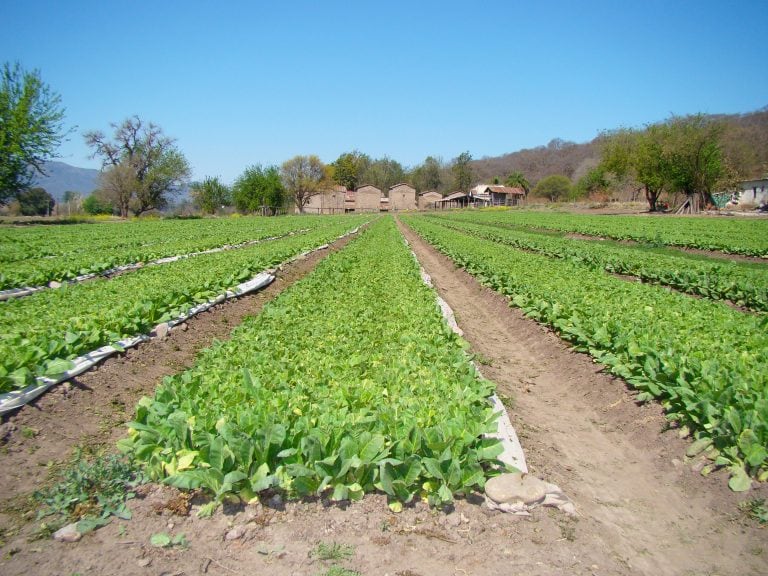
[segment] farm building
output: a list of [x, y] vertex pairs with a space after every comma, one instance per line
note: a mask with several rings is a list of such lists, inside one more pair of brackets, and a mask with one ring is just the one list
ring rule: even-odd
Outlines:
[[379, 212], [381, 208], [381, 202], [382, 194], [381, 190], [371, 185], [365, 185], [355, 189], [353, 212]]
[[462, 192], [455, 192], [439, 200], [435, 201], [435, 207], [440, 209], [451, 208], [462, 208], [466, 207], [473, 202], [473, 198], [469, 194]]
[[[474, 197], [484, 202], [484, 205], [495, 206], [514, 206], [520, 204], [525, 197], [525, 193], [524, 189], [520, 188], [497, 185], [486, 185], [478, 192], [473, 194]], [[473, 191], [478, 189], [480, 187], [476, 187]]]
[[334, 186], [333, 189], [323, 191], [311, 197], [308, 202], [304, 207], [303, 212], [307, 214], [341, 214], [345, 212], [345, 200], [347, 192], [345, 186]]
[[392, 211], [414, 210], [417, 208], [416, 201], [416, 189], [406, 183], [399, 183], [389, 188], [389, 209]]
[[738, 184], [739, 189], [731, 194], [728, 204], [733, 205], [746, 204], [750, 205], [763, 206], [768, 204], [768, 179], [743, 181]]
[[435, 208], [435, 202], [442, 200], [442, 195], [435, 191], [428, 191], [419, 195], [418, 200], [418, 207], [420, 210], [433, 209]]

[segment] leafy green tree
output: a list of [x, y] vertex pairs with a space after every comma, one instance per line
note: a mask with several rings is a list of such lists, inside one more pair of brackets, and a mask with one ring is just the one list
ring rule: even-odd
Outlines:
[[554, 202], [567, 198], [571, 191], [571, 183], [570, 179], [562, 175], [551, 175], [544, 178], [538, 182], [533, 191], [534, 195], [547, 198], [551, 201]]
[[363, 168], [358, 185], [364, 185], [368, 184], [376, 186], [386, 194], [391, 186], [405, 181], [405, 171], [402, 165], [396, 161], [386, 156], [371, 161]]
[[522, 188], [525, 192], [526, 196], [528, 195], [531, 189], [530, 182], [526, 178], [522, 172], [518, 171], [513, 171], [505, 180], [505, 185], [509, 187]]
[[337, 160], [332, 164], [333, 168], [333, 180], [338, 184], [344, 186], [349, 190], [355, 190], [361, 183], [360, 178], [371, 162], [370, 158], [366, 155], [356, 150], [354, 151], [341, 154]]
[[[93, 148], [93, 157], [101, 157], [104, 169], [122, 166], [121, 171], [130, 171], [133, 175], [130, 208], [137, 215], [153, 209], [161, 209], [167, 206], [169, 198], [179, 193], [184, 184], [188, 181], [191, 171], [186, 159], [175, 145], [175, 140], [164, 135], [161, 128], [153, 123], [146, 124], [137, 116], [126, 119], [121, 125], [113, 124], [114, 136], [109, 140], [102, 131], [92, 131], [85, 134], [86, 144]], [[122, 173], [120, 179], [123, 184], [127, 184], [129, 179]], [[121, 214], [128, 203], [120, 201]]]
[[666, 135], [664, 151], [665, 167], [671, 189], [686, 194], [686, 201], [680, 210], [695, 213], [700, 211], [701, 206], [714, 203], [711, 195], [718, 184], [728, 186], [729, 170], [723, 154], [721, 142], [725, 127], [718, 122], [699, 114], [685, 117], [672, 117], [665, 125]]
[[622, 129], [603, 135], [602, 158], [599, 168], [604, 174], [610, 173], [619, 179], [631, 178], [642, 185], [651, 212], [656, 211], [659, 198], [668, 185], [669, 179], [668, 161], [665, 155], [666, 143], [668, 136], [668, 128], [663, 125], [650, 125], [644, 130]]
[[20, 205], [21, 214], [27, 216], [43, 216], [50, 215], [56, 203], [52, 196], [44, 189], [39, 187], [35, 187], [23, 191], [17, 194], [17, 199]]
[[721, 140], [724, 130], [723, 125], [702, 114], [682, 117], [674, 116], [664, 123], [647, 126], [644, 130], [622, 129], [606, 135], [603, 146], [602, 168], [620, 177], [630, 176], [643, 186], [650, 211], [656, 211], [659, 197], [664, 191], [685, 193], [687, 199], [681, 209], [690, 212], [698, 212], [701, 206], [712, 202], [711, 194], [718, 185], [725, 187], [732, 183], [733, 178], [722, 150]]
[[474, 177], [471, 164], [472, 158], [471, 154], [467, 151], [462, 153], [456, 158], [454, 160], [451, 166], [451, 170], [453, 177], [453, 183], [455, 190], [463, 192], [468, 192], [471, 186]]
[[29, 188], [36, 173], [43, 175], [44, 162], [52, 157], [55, 151], [70, 131], [64, 129], [63, 119], [65, 111], [62, 107], [60, 96], [52, 91], [41, 79], [39, 71], [25, 72], [18, 63], [12, 66], [6, 62], [0, 72], [0, 205]]
[[190, 193], [196, 206], [204, 213], [211, 214], [215, 214], [218, 209], [232, 204], [231, 191], [227, 186], [220, 182], [219, 177], [206, 177], [200, 182], [195, 182], [190, 185]]
[[276, 166], [267, 166], [255, 165], [247, 168], [235, 181], [232, 193], [234, 205], [239, 212], [243, 213], [264, 212], [266, 208], [274, 213], [279, 208], [285, 205], [286, 199], [286, 191], [280, 176], [280, 169]]
[[608, 188], [610, 184], [603, 169], [599, 166], [590, 169], [584, 176], [582, 176], [572, 188], [571, 197], [575, 199], [582, 198], [594, 193], [603, 191]]
[[411, 177], [412, 183], [419, 192], [432, 190], [437, 191], [440, 187], [442, 183], [441, 175], [441, 171], [443, 167], [441, 160], [431, 156], [428, 156], [421, 165], [416, 167], [412, 172]]
[[112, 214], [114, 209], [112, 203], [107, 200], [99, 198], [99, 195], [95, 194], [91, 194], [83, 200], [82, 207], [85, 212], [90, 215], [103, 215]]

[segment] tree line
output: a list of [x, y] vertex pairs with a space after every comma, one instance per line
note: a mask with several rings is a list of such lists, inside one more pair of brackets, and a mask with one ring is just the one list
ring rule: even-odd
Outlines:
[[[712, 192], [731, 188], [739, 178], [765, 176], [768, 171], [768, 109], [734, 118], [698, 115], [676, 117], [638, 129], [626, 128], [604, 132], [584, 146], [554, 138], [547, 146], [496, 158], [473, 159], [467, 150], [448, 162], [430, 155], [421, 163], [409, 168], [388, 157], [374, 158], [358, 150], [347, 151], [327, 165], [315, 155], [298, 155], [278, 165], [247, 166], [230, 187], [213, 175], [190, 183], [191, 167], [174, 139], [164, 134], [159, 126], [135, 116], [111, 125], [111, 135], [95, 129], [83, 135], [93, 157], [103, 161], [98, 190], [80, 203], [88, 213], [118, 213], [121, 218], [167, 208], [186, 186], [197, 210], [212, 214], [229, 207], [244, 213], [274, 214], [294, 206], [300, 212], [319, 192], [338, 186], [351, 191], [367, 183], [387, 192], [391, 186], [406, 181], [420, 193], [431, 190], [444, 194], [457, 191], [466, 192], [475, 184], [483, 182], [523, 188], [527, 194], [554, 201], [613, 196], [629, 189], [633, 200], [642, 192], [652, 212], [666, 205], [661, 196], [683, 195], [683, 208], [693, 212], [712, 202]], [[55, 201], [43, 189], [31, 187], [36, 174], [43, 174], [43, 164], [73, 129], [65, 129], [60, 97], [43, 82], [38, 71], [26, 72], [18, 65], [4, 64], [0, 81], [0, 205], [17, 200], [23, 213], [50, 214]], [[69, 207], [80, 202], [72, 197], [64, 199]]]

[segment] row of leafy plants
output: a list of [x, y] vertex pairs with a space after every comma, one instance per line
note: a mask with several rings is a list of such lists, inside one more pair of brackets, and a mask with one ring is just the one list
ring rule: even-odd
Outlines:
[[208, 254], [181, 260], [162, 266], [146, 267], [130, 274], [39, 292], [25, 298], [0, 303], [0, 393], [20, 388], [33, 382], [36, 377], [61, 373], [70, 368], [71, 359], [127, 337], [146, 333], [155, 325], [184, 313], [194, 306], [215, 297], [260, 272], [305, 251], [326, 243], [370, 219], [367, 215], [327, 222], [314, 231], [296, 235], [231, 251]]
[[291, 217], [264, 218], [256, 217], [186, 221], [180, 220], [162, 220], [95, 224], [64, 227], [0, 228], [0, 259], [2, 266], [0, 273], [0, 290], [30, 286], [41, 286], [53, 281], [62, 282], [87, 274], [101, 273], [125, 265], [152, 261], [157, 259], [193, 253], [229, 245], [236, 245], [336, 224], [345, 217], [337, 216], [326, 219]]
[[516, 248], [538, 252], [551, 257], [567, 259], [575, 263], [604, 270], [611, 273], [636, 277], [645, 282], [668, 286], [684, 292], [716, 300], [726, 300], [756, 311], [768, 312], [768, 267], [758, 264], [743, 264], [712, 259], [690, 258], [683, 255], [663, 255], [634, 246], [629, 246], [585, 240], [577, 240], [484, 223], [475, 223], [475, 214], [452, 214], [444, 216], [434, 216], [435, 220], [446, 226], [497, 242], [507, 244]]
[[378, 221], [344, 249], [325, 258], [312, 273], [265, 306], [260, 315], [246, 320], [232, 334], [231, 339], [201, 353], [193, 368], [165, 380], [153, 397], [140, 400], [128, 437], [119, 443], [121, 448], [142, 464], [148, 477], [185, 489], [205, 488], [215, 497], [202, 513], [209, 513], [228, 495], [250, 500], [265, 491], [280, 491], [292, 497], [325, 496], [335, 501], [360, 499], [365, 493], [379, 489], [388, 495], [393, 510], [418, 497], [437, 505], [451, 501], [454, 495], [481, 488], [502, 449], [499, 441], [482, 437], [495, 428], [496, 415], [487, 400], [493, 386], [479, 376], [464, 352], [464, 342], [446, 326], [432, 290], [423, 284], [416, 263], [390, 217]]
[[768, 221], [758, 218], [691, 217], [620, 215], [589, 215], [568, 213], [515, 210], [497, 211], [482, 211], [477, 215], [478, 221], [580, 234], [659, 245], [684, 247], [763, 257], [768, 256]]
[[696, 435], [698, 446], [707, 447], [714, 466], [728, 466], [732, 474], [730, 484], [733, 489], [746, 489], [751, 477], [768, 480], [768, 319], [764, 316], [748, 315], [711, 301], [696, 299], [648, 285], [628, 282], [572, 262], [509, 248], [504, 245], [449, 229], [423, 217], [404, 217], [410, 227], [485, 284], [510, 298], [511, 304], [520, 308], [529, 316], [551, 327], [580, 351], [587, 352], [640, 391], [637, 399], [645, 401], [655, 398], [662, 403], [669, 419], [689, 428]]

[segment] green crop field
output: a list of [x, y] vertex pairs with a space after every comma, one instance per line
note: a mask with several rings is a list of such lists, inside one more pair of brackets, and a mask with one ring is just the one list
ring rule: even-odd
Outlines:
[[[486, 399], [494, 385], [480, 378], [465, 351], [466, 343], [450, 331], [392, 217], [358, 216], [251, 218], [0, 229], [0, 275], [5, 287], [39, 285], [113, 267], [182, 255], [175, 261], [142, 266], [124, 274], [68, 284], [0, 302], [0, 392], [10, 393], [67, 370], [73, 359], [121, 339], [142, 334], [262, 272], [368, 224], [345, 248], [326, 257], [307, 277], [291, 286], [233, 332], [230, 339], [198, 354], [194, 367], [167, 378], [154, 395], [140, 401], [129, 433], [120, 446], [154, 478], [183, 488], [204, 488], [215, 497], [210, 510], [231, 494], [248, 499], [267, 489], [298, 496], [327, 493], [335, 500], [356, 499], [375, 489], [387, 494], [394, 509], [419, 497], [437, 505], [479, 488], [498, 471], [500, 444], [483, 436], [494, 428], [496, 417]], [[495, 210], [400, 215], [402, 222], [534, 320], [549, 327], [637, 390], [637, 400], [660, 402], [670, 421], [693, 432], [696, 450], [705, 450], [712, 467], [728, 467], [734, 490], [768, 474], [768, 264], [688, 254], [673, 247], [694, 246], [764, 256], [765, 222], [746, 220], [588, 216]]]
[[[629, 280], [609, 273], [616, 270], [648, 280], [648, 269], [656, 273], [655, 283], [676, 286], [676, 282], [659, 280], [663, 274], [691, 279], [713, 277], [708, 285], [723, 286], [742, 284], [742, 293], [750, 292], [751, 297], [732, 296], [743, 303], [764, 311], [765, 275], [762, 269], [726, 265], [718, 261], [681, 264], [680, 259], [659, 257], [639, 251], [529, 233], [518, 229], [517, 213], [480, 212], [440, 216], [412, 216], [402, 219], [424, 238], [485, 284], [508, 297], [512, 305], [521, 308], [528, 316], [556, 330], [562, 338], [573, 343], [576, 349], [588, 353], [639, 391], [638, 400], [659, 400], [670, 419], [693, 430], [703, 448], [709, 448], [714, 464], [732, 468], [731, 487], [747, 485], [749, 475], [768, 479], [768, 316], [734, 309], [718, 299], [727, 297], [727, 290], [705, 292], [711, 299], [697, 299], [680, 292]], [[632, 226], [647, 228], [647, 218], [621, 218], [628, 235], [637, 235]], [[679, 288], [694, 293], [705, 293], [700, 284], [686, 283]], [[579, 216], [570, 215], [572, 229], [584, 230]], [[540, 222], [536, 213], [522, 213], [525, 223]], [[676, 221], [687, 223], [689, 219], [665, 220], [665, 227]], [[752, 229], [754, 222], [736, 222]], [[546, 213], [541, 221], [553, 222]]]

